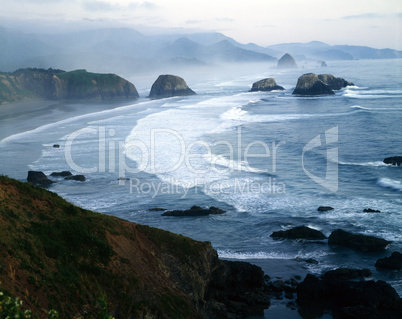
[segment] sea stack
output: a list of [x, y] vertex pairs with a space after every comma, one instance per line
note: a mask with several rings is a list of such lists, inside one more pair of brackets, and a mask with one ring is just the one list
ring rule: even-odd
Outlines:
[[176, 96], [185, 96], [197, 94], [189, 88], [183, 78], [173, 75], [160, 75], [157, 80], [153, 84], [148, 98], [155, 99], [164, 98]]
[[275, 79], [273, 78], [267, 78], [253, 83], [251, 90], [248, 92], [265, 91], [282, 90], [286, 90], [281, 86], [277, 85]]
[[295, 60], [290, 54], [287, 53], [281, 57], [278, 61], [277, 68], [284, 69], [291, 69], [298, 68], [298, 67]]
[[345, 79], [338, 77], [336, 77], [331, 74], [321, 74], [317, 76], [323, 83], [328, 85], [333, 90], [339, 90], [345, 87], [354, 85], [353, 83], [345, 80]]
[[317, 75], [313, 73], [308, 73], [299, 77], [296, 87], [293, 94], [302, 95], [330, 95], [335, 93], [330, 86], [321, 81]]

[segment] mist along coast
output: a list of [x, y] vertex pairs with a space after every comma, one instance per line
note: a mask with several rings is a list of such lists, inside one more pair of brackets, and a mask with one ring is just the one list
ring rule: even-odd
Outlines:
[[[170, 238], [139, 225], [134, 232], [138, 242], [158, 256], [166, 249], [173, 259], [152, 259], [150, 272], [140, 269], [137, 274], [149, 279], [153, 270], [160, 280], [165, 280], [158, 267], [168, 269], [167, 295], [143, 287], [158, 287], [155, 281], [139, 281], [137, 291], [145, 291], [144, 300], [154, 306], [119, 304], [119, 296], [109, 292], [109, 314], [124, 318], [122, 310], [131, 309], [134, 316], [147, 313], [154, 317], [179, 318], [191, 314], [208, 318], [237, 318], [246, 316], [300, 318], [331, 318], [336, 316], [357, 318], [398, 317], [401, 313], [402, 274], [400, 270], [402, 193], [402, 171], [400, 166], [384, 163], [384, 158], [401, 156], [402, 85], [399, 73], [401, 60], [376, 60], [331, 61], [326, 68], [316, 63], [307, 63], [301, 68], [279, 68], [265, 63], [241, 68], [222, 68], [215, 72], [184, 71], [179, 74], [193, 94], [180, 94], [158, 98], [150, 92], [154, 80], [156, 92], [165, 86], [157, 76], [142, 82], [128, 78], [135, 86], [139, 96], [132, 99], [59, 100], [37, 99], [0, 105], [0, 173], [21, 181], [27, 181], [28, 171], [41, 172], [51, 181], [47, 188], [80, 208], [71, 209], [74, 217], [85, 208], [141, 225], [148, 225], [184, 235]], [[107, 226], [105, 235], [98, 235], [94, 256], [108, 245], [121, 258], [109, 257], [120, 266], [139, 265], [126, 248], [118, 246], [117, 236], [129, 236], [122, 220], [116, 233]], [[49, 211], [38, 204], [37, 193], [31, 200], [44, 214], [28, 220], [31, 237], [20, 240], [19, 245], [44, 240], [41, 223], [49, 218], [49, 225], [56, 227]], [[106, 275], [104, 271], [118, 271], [106, 260], [91, 265], [89, 254], [83, 253], [86, 263], [70, 262], [78, 272]], [[2, 183], [15, 190], [8, 194], [2, 187], [2, 212], [8, 211], [8, 219], [17, 214], [21, 223], [26, 223], [17, 206], [5, 201], [6, 196], [15, 196], [24, 190], [19, 184], [4, 179]], [[46, 267], [59, 267], [61, 247], [45, 246]], [[319, 78], [319, 74], [331, 74], [348, 82], [343, 88], [333, 88]], [[293, 94], [302, 76], [309, 78], [299, 86], [318, 90], [316, 95]], [[85, 175], [85, 182], [51, 174], [67, 171], [73, 176]], [[10, 255], [19, 274], [35, 264], [23, 264]], [[229, 261], [245, 261], [261, 268], [266, 277], [257, 269], [242, 263], [220, 264], [218, 259]], [[197, 242], [181, 242], [183, 236], [204, 242], [210, 242], [212, 246], [199, 247]], [[41, 289], [34, 276], [45, 276], [41, 272], [31, 276], [29, 289]], [[50, 308], [66, 311], [65, 303], [52, 300]], [[133, 283], [122, 282], [127, 292], [133, 293]], [[96, 303], [87, 308], [89, 315], [100, 309]], [[69, 210], [68, 205], [57, 201], [60, 212]], [[188, 266], [204, 276], [188, 275]], [[179, 252], [168, 245], [169, 240], [179, 245]], [[251, 91], [257, 81], [274, 78], [256, 85], [260, 90]], [[188, 89], [176, 78], [181, 93]], [[30, 299], [22, 293], [13, 292], [26, 301]], [[262, 90], [261, 86], [275, 86], [274, 90]], [[202, 267], [188, 256], [200, 258]], [[10, 271], [2, 271], [2, 277], [9, 278]], [[242, 275], [235, 280], [232, 276], [237, 270]], [[74, 223], [66, 219], [58, 227]], [[169, 290], [170, 284], [177, 285], [179, 290]], [[75, 310], [83, 316], [84, 307]], [[26, 197], [22, 208], [28, 209]], [[52, 279], [57, 287], [62, 282]], [[72, 286], [70, 303], [74, 300]]]

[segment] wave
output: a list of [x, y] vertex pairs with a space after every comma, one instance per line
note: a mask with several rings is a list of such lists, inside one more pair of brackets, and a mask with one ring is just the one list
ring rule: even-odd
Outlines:
[[[20, 139], [25, 138], [30, 135], [38, 133], [54, 128], [58, 128], [63, 125], [78, 121], [85, 119], [90, 119], [96, 116], [102, 115], [113, 114], [117, 114], [122, 111], [125, 111], [134, 107], [138, 107], [140, 105], [148, 104], [154, 101], [146, 101], [142, 102], [123, 106], [112, 109], [91, 113], [76, 116], [55, 122], [43, 125], [31, 130], [26, 131], [14, 134], [0, 140], [0, 146], [9, 142]], [[149, 110], [149, 109], [142, 111], [146, 114]]]
[[376, 108], [371, 108], [365, 107], [358, 105], [354, 105], [349, 108], [356, 109], [370, 111], [398, 111], [402, 110], [402, 108], [397, 107], [393, 108], [380, 108], [382, 107]]
[[236, 252], [229, 250], [218, 250], [218, 255], [220, 258], [235, 259], [245, 260], [250, 259], [271, 259], [294, 260], [301, 259], [320, 258], [329, 254], [323, 251], [307, 252], [300, 252], [293, 254], [286, 253], [280, 252], [265, 252], [261, 251], [257, 252]]
[[343, 95], [347, 97], [359, 99], [370, 99], [389, 98], [393, 98], [400, 97], [402, 94], [402, 90], [386, 90], [376, 89], [378, 90], [369, 89], [365, 88], [365, 89], [361, 88], [357, 89], [354, 87], [348, 87], [343, 90], [344, 94]]
[[378, 185], [379, 185], [383, 187], [389, 188], [402, 192], [402, 182], [397, 180], [393, 180], [388, 178], [381, 178], [377, 181]]
[[364, 162], [360, 163], [352, 162], [345, 162], [339, 161], [338, 164], [344, 165], [348, 165], [365, 166], [379, 167], [384, 166], [389, 166], [382, 161]]

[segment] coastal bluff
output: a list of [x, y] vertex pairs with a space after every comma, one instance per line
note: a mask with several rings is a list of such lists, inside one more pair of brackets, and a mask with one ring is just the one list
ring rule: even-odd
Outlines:
[[26, 68], [10, 73], [0, 73], [0, 103], [21, 100], [27, 98], [42, 98], [52, 100], [68, 100], [72, 99], [83, 100], [98, 100], [121, 99], [137, 99], [139, 95], [134, 85], [128, 81], [115, 74], [108, 74], [92, 73], [82, 69], [68, 72], [61, 70], [50, 69]]
[[201, 242], [163, 230], [133, 223], [114, 217], [89, 211], [73, 205], [56, 194], [41, 188], [0, 175], [0, 230], [0, 247], [3, 255], [0, 261], [0, 292], [12, 298], [18, 297], [23, 303], [23, 308], [32, 310], [33, 314], [42, 314], [51, 309], [57, 311], [60, 318], [106, 318], [110, 315], [116, 318], [201, 318], [232, 318], [239, 315], [246, 317], [252, 313], [261, 315], [270, 304], [263, 272], [260, 267], [248, 263], [221, 260], [209, 242]]

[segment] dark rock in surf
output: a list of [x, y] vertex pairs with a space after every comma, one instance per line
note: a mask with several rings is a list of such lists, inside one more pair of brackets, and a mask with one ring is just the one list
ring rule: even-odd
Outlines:
[[278, 61], [277, 66], [277, 68], [284, 69], [293, 69], [298, 67], [295, 60], [290, 54], [287, 53], [281, 57]]
[[176, 96], [185, 96], [197, 94], [189, 88], [183, 78], [173, 75], [160, 75], [157, 80], [153, 84], [149, 96], [149, 98], [155, 99], [171, 97]]
[[48, 186], [54, 183], [52, 180], [48, 179], [48, 177], [41, 171], [28, 171], [27, 181], [32, 184], [34, 185], [43, 186]]
[[368, 277], [372, 275], [371, 271], [368, 269], [359, 269], [341, 268], [337, 268], [339, 269], [332, 270], [325, 273], [322, 277], [325, 280], [348, 280], [362, 278]]
[[147, 210], [151, 212], [158, 211], [165, 211], [168, 209], [162, 208], [157, 207], [155, 208], [151, 208]]
[[319, 206], [317, 210], [321, 212], [324, 212], [334, 210], [334, 208], [329, 206]]
[[54, 143], [53, 148], [60, 148], [60, 145], [59, 144], [55, 144]]
[[328, 239], [328, 244], [333, 245], [337, 245], [346, 247], [354, 249], [359, 251], [366, 252], [376, 252], [383, 251], [387, 245], [391, 243], [391, 242], [381, 238], [359, 234], [354, 234], [338, 229], [331, 233]]
[[306, 95], [310, 96], [321, 95], [330, 95], [334, 94], [334, 92], [329, 85], [326, 84], [321, 81], [316, 74], [311, 73], [307, 73], [299, 77], [296, 87], [293, 94], [298, 95]]
[[251, 90], [248, 92], [265, 91], [282, 90], [286, 90], [281, 86], [277, 85], [275, 79], [271, 78], [267, 78], [253, 83]]
[[281, 231], [273, 232], [270, 237], [282, 238], [291, 239], [302, 239], [315, 240], [319, 240], [326, 239], [325, 235], [319, 231], [305, 226], [300, 226], [285, 231]]
[[392, 157], [389, 157], [384, 159], [383, 162], [386, 164], [390, 164], [396, 166], [401, 166], [402, 164], [402, 156], [396, 156]]
[[363, 212], [368, 213], [382, 213], [380, 212], [382, 211], [373, 209], [369, 208], [366, 208], [368, 209], [364, 209]]
[[345, 87], [354, 85], [353, 83], [345, 80], [345, 79], [338, 77], [336, 77], [331, 74], [321, 74], [317, 76], [323, 83], [327, 85], [333, 90], [339, 90]]
[[[206, 300], [216, 300], [226, 305], [227, 313], [237, 313], [237, 317], [245, 318], [251, 315], [263, 315], [263, 311], [269, 307], [270, 303], [269, 295], [265, 292], [268, 288], [264, 279], [264, 273], [260, 267], [245, 262], [237, 261], [226, 261], [222, 260], [218, 266], [212, 271], [210, 284], [206, 292]], [[217, 315], [209, 317], [218, 318]]]
[[401, 270], [402, 268], [402, 254], [398, 252], [393, 252], [390, 257], [379, 258], [375, 264], [375, 267], [383, 269], [394, 270]]
[[86, 179], [84, 175], [71, 175], [73, 176], [69, 176], [65, 177], [65, 180], [72, 180], [84, 182]]
[[[384, 281], [354, 281], [346, 280], [342, 277], [324, 274], [321, 279], [313, 275], [308, 274], [302, 283], [297, 286], [297, 302], [300, 307], [309, 307], [320, 308], [333, 311], [334, 317], [341, 318], [399, 318], [402, 313], [401, 300], [394, 288]], [[300, 312], [303, 309], [299, 308]], [[365, 275], [364, 270], [362, 274]]]
[[53, 172], [49, 175], [51, 176], [56, 177], [63, 177], [72, 176], [73, 174], [69, 171], [62, 171], [60, 172]]
[[192, 206], [190, 209], [186, 210], [178, 210], [168, 211], [162, 214], [162, 216], [178, 216], [182, 217], [187, 216], [204, 216], [213, 214], [213, 215], [226, 213], [225, 212], [225, 211], [216, 207], [212, 206], [208, 209], [204, 209], [198, 206]]

